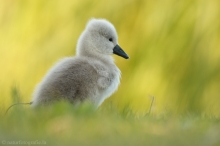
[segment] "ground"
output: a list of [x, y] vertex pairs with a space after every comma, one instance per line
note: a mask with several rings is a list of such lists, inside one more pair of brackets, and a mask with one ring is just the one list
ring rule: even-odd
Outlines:
[[0, 130], [0, 145], [8, 145], [12, 144], [27, 145], [65, 145], [96, 145], [94, 146], [101, 145], [109, 146], [116, 145], [125, 145], [129, 146], [138, 145], [178, 146], [187, 146], [191, 145], [196, 146], [215, 146], [220, 145], [220, 119], [213, 116], [194, 114], [183, 115], [163, 114], [143, 114], [133, 112], [127, 108], [122, 111], [117, 110], [112, 104], [107, 107], [102, 107], [97, 110], [88, 105], [84, 105], [76, 107], [66, 103], [60, 103], [51, 107], [32, 110], [29, 105], [20, 105], [9, 110], [8, 114], [1, 113]]

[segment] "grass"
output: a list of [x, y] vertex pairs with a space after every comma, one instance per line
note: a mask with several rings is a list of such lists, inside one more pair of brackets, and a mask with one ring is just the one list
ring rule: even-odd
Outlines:
[[87, 145], [95, 145], [93, 146], [104, 145], [108, 146], [117, 145], [157, 145], [170, 146], [172, 145], [177, 146], [194, 145], [205, 146], [209, 145], [216, 146], [220, 144], [219, 134], [220, 136], [220, 118], [201, 115], [194, 115], [190, 114], [186, 115], [174, 115], [170, 114], [158, 115], [141, 114], [135, 113], [128, 107], [120, 112], [117, 108], [110, 104], [105, 107], [101, 107], [97, 110], [90, 106], [85, 104], [77, 107], [75, 107], [67, 103], [62, 102], [50, 107], [46, 107], [36, 110], [31, 109], [28, 105], [22, 105], [14, 107], [5, 115], [1, 112], [0, 129], [0, 145], [3, 145], [5, 141], [7, 144], [19, 142], [25, 145], [25, 143], [35, 143], [45, 145], [78, 145], [82, 146]]

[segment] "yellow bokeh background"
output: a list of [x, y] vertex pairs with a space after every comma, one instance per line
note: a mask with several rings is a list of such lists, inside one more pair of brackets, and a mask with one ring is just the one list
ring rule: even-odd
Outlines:
[[156, 113], [162, 113], [166, 112], [181, 113], [191, 112], [220, 115], [220, 95], [219, 95], [220, 83], [220, 1], [216, 0], [187, 0], [183, 1], [171, 0], [136, 0], [118, 1], [114, 0], [110, 1], [92, 1], [86, 0], [82, 1], [70, 0], [8, 0], [6, 1], [0, 1], [0, 98], [1, 108], [4, 109], [13, 102], [11, 98], [14, 88], [18, 90], [22, 102], [29, 102], [33, 91], [37, 83], [39, 83], [47, 71], [53, 65], [60, 59], [66, 56], [74, 56], [77, 40], [83, 30], [88, 20], [93, 17], [98, 18], [105, 18], [114, 24], [117, 30], [119, 38], [119, 44], [130, 57], [129, 61], [114, 55], [116, 63], [122, 72], [121, 84], [117, 92], [104, 102], [103, 107], [111, 102], [120, 109], [122, 109], [127, 106], [138, 112], [147, 112], [151, 102], [151, 96], [155, 96], [155, 100], [152, 111]]

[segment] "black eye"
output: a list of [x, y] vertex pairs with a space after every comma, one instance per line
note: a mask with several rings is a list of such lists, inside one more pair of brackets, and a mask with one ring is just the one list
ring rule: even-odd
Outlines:
[[112, 38], [108, 38], [110, 39], [108, 40], [112, 42], [114, 40]]

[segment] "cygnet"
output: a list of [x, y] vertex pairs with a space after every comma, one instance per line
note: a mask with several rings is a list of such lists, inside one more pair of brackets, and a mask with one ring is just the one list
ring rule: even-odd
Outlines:
[[81, 103], [87, 101], [96, 107], [100, 106], [102, 102], [116, 91], [120, 83], [120, 71], [115, 64], [111, 54], [116, 54], [126, 59], [130, 58], [128, 56], [121, 48], [118, 44], [118, 40], [117, 33], [113, 25], [108, 21], [104, 19], [91, 19], [88, 23], [85, 29], [81, 35], [78, 41], [76, 51], [76, 57], [71, 57], [65, 58], [59, 61], [55, 66], [51, 68], [42, 81], [37, 87], [33, 95], [33, 100], [31, 104], [34, 107], [49, 105], [60, 100], [64, 100], [69, 102], [75, 104]]

